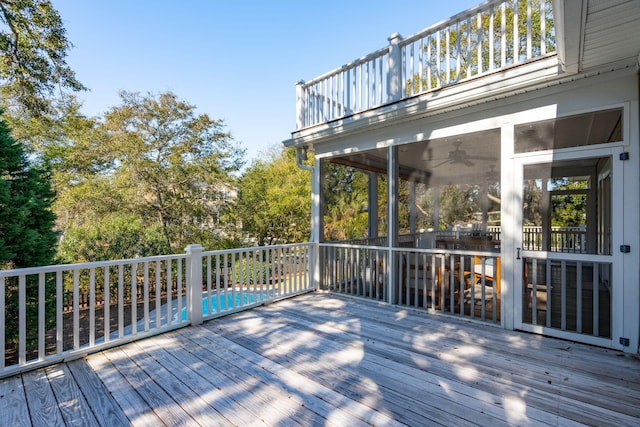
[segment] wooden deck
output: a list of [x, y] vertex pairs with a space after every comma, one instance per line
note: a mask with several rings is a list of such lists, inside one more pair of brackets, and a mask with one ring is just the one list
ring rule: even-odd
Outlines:
[[534, 335], [507, 331], [442, 315], [435, 315], [332, 294], [313, 293], [144, 340], [75, 360], [0, 381], [0, 426], [29, 425], [206, 425], [339, 425], [487, 425], [638, 425], [640, 414], [640, 360], [612, 351]]

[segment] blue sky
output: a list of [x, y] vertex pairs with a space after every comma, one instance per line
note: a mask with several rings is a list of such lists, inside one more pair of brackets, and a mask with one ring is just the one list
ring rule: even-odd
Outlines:
[[74, 44], [67, 61], [76, 72], [79, 79], [91, 91], [78, 94], [84, 105], [83, 112], [89, 116], [99, 115], [119, 103], [119, 90], [160, 93], [169, 90], [215, 119], [223, 119], [232, 135], [247, 149], [248, 160], [254, 159], [270, 147], [288, 138], [295, 127], [295, 83], [300, 80], [308, 80], [385, 46], [389, 35], [395, 32], [408, 36], [478, 4], [482, 0], [419, 1], [396, 0], [252, 1], [183, 0], [179, 1], [157, 0], [53, 0], [53, 5], [61, 14], [69, 40]]

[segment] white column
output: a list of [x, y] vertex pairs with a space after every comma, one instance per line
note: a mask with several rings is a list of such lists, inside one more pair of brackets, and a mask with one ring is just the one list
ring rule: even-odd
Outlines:
[[398, 276], [398, 266], [395, 258], [395, 254], [392, 248], [396, 247], [398, 243], [398, 205], [397, 201], [398, 183], [398, 172], [397, 147], [389, 147], [388, 154], [388, 189], [387, 193], [388, 215], [388, 278], [389, 289], [387, 302], [392, 303], [396, 303], [396, 288]]
[[522, 249], [522, 168], [516, 168], [513, 163], [514, 125], [505, 123], [501, 128], [501, 193], [502, 201], [500, 205], [501, 215], [501, 309], [501, 319], [503, 328], [513, 330], [515, 326], [521, 324], [522, 316], [522, 259], [517, 259], [518, 248]]
[[313, 285], [316, 290], [320, 288], [322, 284], [321, 282], [322, 278], [320, 266], [325, 262], [321, 255], [319, 243], [324, 240], [324, 229], [322, 198], [324, 170], [324, 162], [315, 158], [315, 164], [312, 172], [311, 183], [311, 195], [312, 199], [311, 210], [311, 232], [312, 254], [310, 262]]
[[306, 124], [306, 96], [305, 91], [303, 85], [305, 81], [300, 81], [296, 83], [296, 130], [304, 128]]
[[388, 38], [389, 44], [388, 76], [387, 87], [388, 102], [394, 102], [400, 100], [402, 97], [402, 52], [399, 43], [402, 39], [399, 33], [394, 33]]
[[203, 323], [202, 314], [202, 255], [203, 247], [198, 244], [190, 244], [185, 249], [188, 256], [188, 264], [187, 299], [187, 305], [186, 305], [188, 316], [191, 325], [198, 325]]

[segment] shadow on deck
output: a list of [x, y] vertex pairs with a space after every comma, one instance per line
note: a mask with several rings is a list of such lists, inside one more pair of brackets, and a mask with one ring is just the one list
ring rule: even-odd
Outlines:
[[135, 424], [160, 425], [438, 425], [635, 425], [640, 415], [640, 361], [623, 353], [530, 334], [508, 331], [476, 322], [332, 294], [312, 293], [122, 346], [76, 360], [0, 380], [0, 418], [5, 425], [72, 424], [109, 426]]

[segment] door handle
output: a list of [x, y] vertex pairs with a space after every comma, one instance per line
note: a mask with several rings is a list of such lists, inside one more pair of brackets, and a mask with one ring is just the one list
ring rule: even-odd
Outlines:
[[521, 248], [516, 248], [517, 252], [517, 256], [516, 259], [519, 260], [521, 259], [520, 254]]

